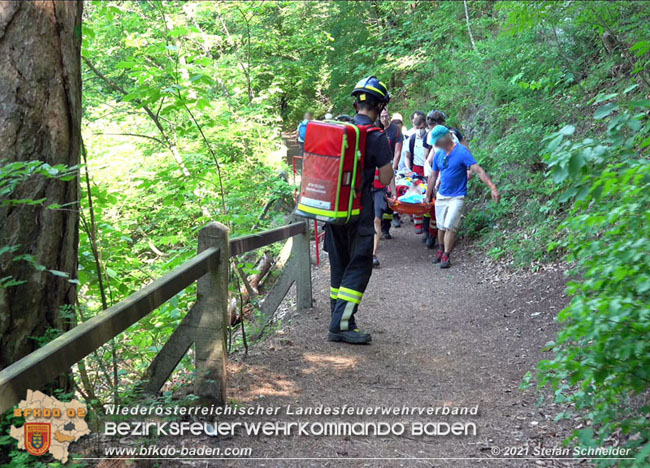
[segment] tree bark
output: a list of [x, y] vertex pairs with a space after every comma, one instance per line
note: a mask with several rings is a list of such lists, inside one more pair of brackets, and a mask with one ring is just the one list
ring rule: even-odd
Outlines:
[[[74, 167], [80, 163], [81, 82], [80, 65], [82, 2], [42, 1], [25, 2], [1, 1], [0, 7], [0, 155], [6, 162], [39, 160], [50, 165], [63, 164]], [[33, 337], [41, 337], [51, 328], [67, 331], [74, 321], [74, 312], [62, 313], [65, 309], [74, 307], [77, 287], [66, 278], [54, 275], [47, 271], [38, 271], [25, 261], [13, 261], [14, 255], [25, 254], [32, 255], [37, 263], [49, 269], [65, 272], [72, 278], [77, 278], [78, 233], [79, 223], [79, 173], [73, 180], [67, 181], [39, 176], [31, 177], [17, 189], [11, 198], [47, 199], [42, 206], [21, 205], [10, 207], [0, 207], [0, 246], [19, 245], [17, 252], [0, 257], [0, 277], [10, 276], [26, 283], [0, 290], [0, 368], [5, 367], [36, 349], [38, 344]], [[46, 209], [49, 204], [66, 205], [64, 209]]]

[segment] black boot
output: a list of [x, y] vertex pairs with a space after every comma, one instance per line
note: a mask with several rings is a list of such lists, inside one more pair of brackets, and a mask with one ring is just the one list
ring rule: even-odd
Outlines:
[[344, 342], [352, 344], [365, 344], [370, 343], [372, 339], [370, 334], [361, 332], [357, 329], [352, 330], [340, 331], [333, 332], [331, 330], [328, 334], [328, 340], [338, 342]]
[[436, 236], [434, 236], [429, 233], [429, 235], [426, 241], [426, 247], [429, 249], [434, 249], [436, 242]]
[[423, 220], [423, 234], [422, 242], [427, 244], [428, 247], [428, 244], [430, 235], [429, 230], [430, 222], [431, 218], [426, 216], [425, 216]]
[[[328, 341], [344, 342], [354, 344], [363, 344], [371, 342], [371, 335], [360, 331], [357, 327], [355, 317], [358, 305], [351, 303], [345, 303], [344, 301], [338, 300], [330, 323], [328, 337]], [[344, 314], [347, 318], [347, 321], [343, 321]], [[346, 330], [341, 330], [342, 325]]]
[[382, 234], [381, 238], [384, 239], [392, 239], [392, 237], [390, 233], [391, 221], [391, 220], [386, 219], [382, 219], [381, 224], [381, 228]]

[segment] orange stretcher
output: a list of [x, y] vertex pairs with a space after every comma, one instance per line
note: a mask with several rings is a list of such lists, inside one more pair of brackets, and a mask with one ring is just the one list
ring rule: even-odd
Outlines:
[[402, 214], [420, 216], [424, 215], [428, 213], [434, 213], [433, 209], [435, 204], [435, 200], [431, 203], [422, 203], [418, 204], [408, 203], [401, 202], [394, 198], [387, 198], [387, 202], [389, 207], [395, 212]]

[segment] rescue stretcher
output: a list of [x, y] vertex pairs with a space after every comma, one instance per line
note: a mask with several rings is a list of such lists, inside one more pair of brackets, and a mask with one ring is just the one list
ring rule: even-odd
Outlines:
[[401, 202], [394, 198], [387, 198], [388, 205], [394, 212], [407, 215], [418, 216], [422, 216], [426, 214], [432, 214], [434, 207], [434, 203], [421, 203], [417, 204]]
[[434, 208], [435, 200], [431, 203], [411, 203], [399, 200], [399, 198], [405, 195], [409, 189], [414, 185], [414, 181], [422, 187], [426, 191], [425, 177], [414, 175], [407, 177], [403, 177], [396, 179], [395, 187], [397, 192], [395, 197], [387, 197], [387, 204], [394, 212], [407, 215], [418, 216], [422, 216], [428, 213], [435, 217]]

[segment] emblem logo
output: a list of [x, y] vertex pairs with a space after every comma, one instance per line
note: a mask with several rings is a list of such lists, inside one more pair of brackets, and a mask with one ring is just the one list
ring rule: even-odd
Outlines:
[[51, 441], [51, 423], [24, 423], [25, 439], [25, 449], [31, 454], [37, 456], [43, 455], [49, 450]]

